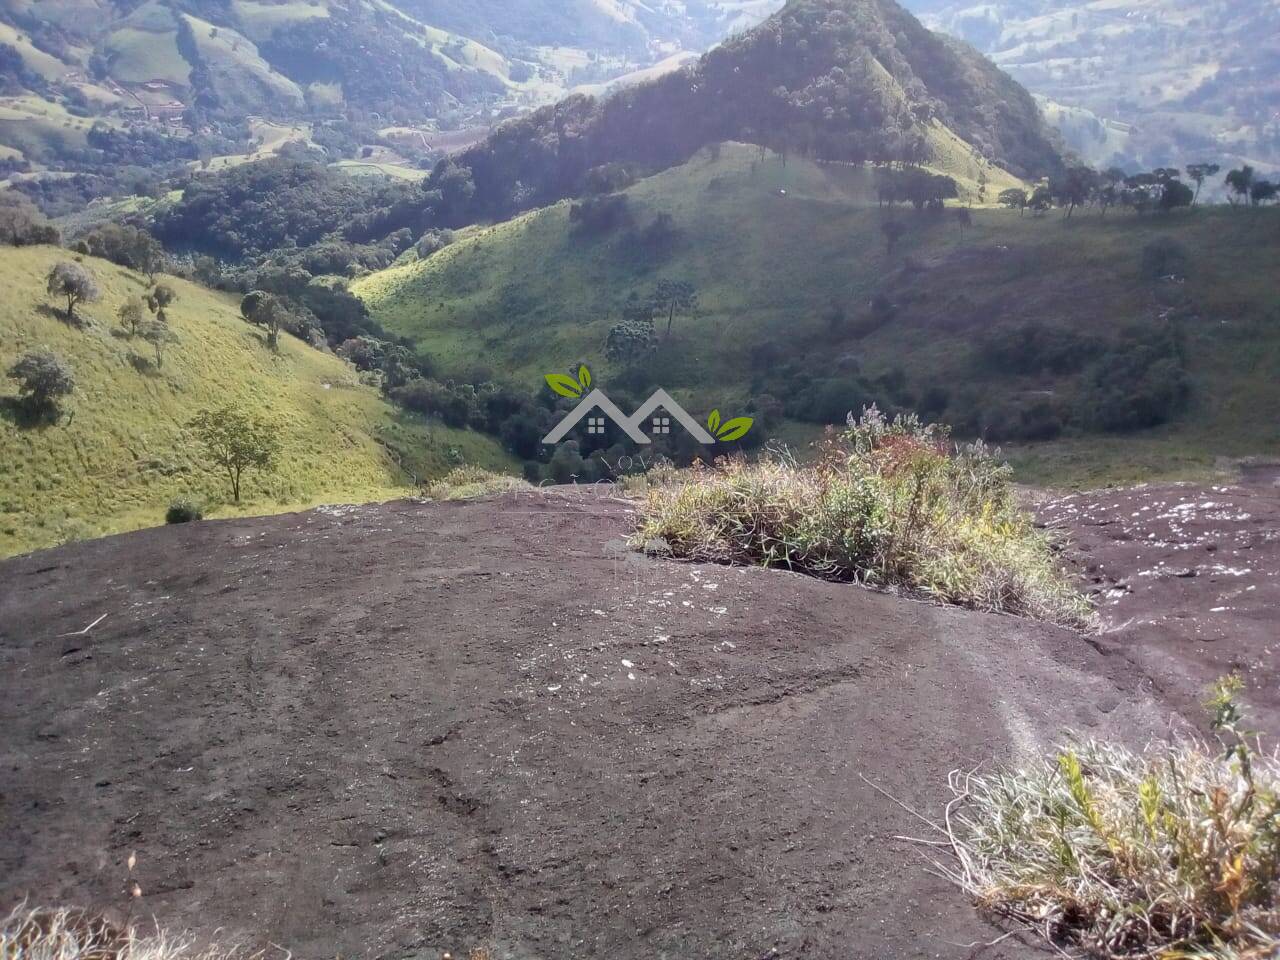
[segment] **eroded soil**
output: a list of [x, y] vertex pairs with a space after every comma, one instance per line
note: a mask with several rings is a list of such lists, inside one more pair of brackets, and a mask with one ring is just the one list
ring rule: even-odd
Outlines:
[[[929, 829], [881, 791], [932, 817], [942, 809], [948, 770], [1040, 751], [1069, 729], [1141, 742], [1193, 717], [1199, 680], [1237, 661], [1273, 693], [1274, 572], [1235, 577], [1213, 565], [1275, 571], [1276, 498], [1265, 490], [1211, 494], [1251, 517], [1217, 549], [1159, 547], [1203, 576], [1138, 576], [1164, 558], [1119, 538], [1126, 498], [1063, 500], [1045, 507], [1099, 552], [1099, 586], [1126, 592], [1103, 601], [1111, 631], [1098, 639], [1018, 620], [947, 609], [781, 572], [680, 564], [627, 552], [628, 505], [552, 492], [467, 504], [400, 503], [152, 530], [0, 562], [0, 907], [28, 894], [40, 902], [124, 906], [125, 860], [136, 850], [141, 912], [169, 926], [288, 946], [297, 957], [436, 957], [486, 943], [498, 958], [1024, 958], [1032, 948], [1010, 939], [986, 950], [974, 946], [1000, 936], [897, 835], [929, 836]], [[1168, 602], [1196, 612], [1202, 626], [1160, 612]], [[1208, 633], [1256, 617], [1256, 632]]]

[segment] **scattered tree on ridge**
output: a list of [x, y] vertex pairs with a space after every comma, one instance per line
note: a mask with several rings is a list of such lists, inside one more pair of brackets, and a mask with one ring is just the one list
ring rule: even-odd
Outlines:
[[1220, 171], [1219, 165], [1214, 163], [1188, 164], [1187, 171], [1188, 176], [1195, 182], [1196, 186], [1192, 202], [1193, 204], [1198, 201], [1199, 193], [1205, 179], [1215, 175]]
[[147, 305], [160, 323], [167, 323], [166, 308], [176, 301], [177, 297], [176, 291], [170, 286], [166, 284], [157, 284], [147, 296]]
[[1061, 177], [1053, 179], [1049, 185], [1050, 196], [1066, 209], [1066, 219], [1070, 219], [1076, 207], [1084, 204], [1089, 198], [1097, 179], [1097, 175], [1090, 167], [1074, 166], [1067, 169]]
[[1254, 206], [1276, 199], [1280, 189], [1276, 184], [1269, 181], [1255, 179], [1250, 188], [1250, 203]]
[[138, 335], [146, 318], [146, 306], [140, 298], [132, 297], [119, 307], [117, 315], [123, 329], [127, 331], [131, 337]]
[[58, 411], [58, 400], [72, 393], [75, 387], [74, 373], [64, 359], [49, 349], [44, 348], [24, 353], [7, 371], [9, 378], [18, 381], [22, 403], [30, 413], [55, 415]]
[[234, 502], [240, 503], [242, 476], [246, 470], [255, 469], [264, 471], [272, 469], [280, 452], [279, 432], [278, 428], [231, 405], [215, 410], [203, 410], [191, 422], [191, 427], [215, 464], [225, 471], [231, 484]]
[[248, 322], [267, 330], [267, 345], [274, 350], [278, 347], [280, 330], [285, 318], [283, 307], [274, 295], [260, 290], [255, 290], [246, 295], [241, 302], [240, 309], [242, 317]]
[[61, 261], [54, 266], [47, 277], [47, 293], [53, 297], [65, 298], [67, 302], [66, 316], [69, 321], [75, 322], [75, 307], [82, 303], [94, 302], [100, 298], [101, 291], [96, 279], [90, 271], [82, 265], [67, 261]]
[[667, 315], [666, 337], [670, 339], [674, 318], [677, 313], [686, 314], [696, 311], [698, 303], [698, 295], [695, 286], [687, 281], [664, 279], [658, 283], [652, 298], [656, 307]]
[[178, 338], [166, 322], [157, 317], [147, 321], [140, 327], [141, 337], [153, 347], [155, 353], [157, 369], [163, 367], [164, 353], [165, 347], [178, 342]]
[[1230, 189], [1228, 199], [1233, 205], [1238, 202], [1248, 202], [1255, 175], [1254, 168], [1247, 164], [1240, 168], [1229, 171], [1225, 179], [1226, 184]]

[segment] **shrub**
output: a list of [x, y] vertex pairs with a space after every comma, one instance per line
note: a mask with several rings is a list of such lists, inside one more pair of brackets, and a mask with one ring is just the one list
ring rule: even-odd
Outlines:
[[793, 419], [825, 425], [844, 423], [852, 412], [862, 408], [869, 400], [869, 392], [866, 384], [855, 378], [845, 379], [817, 379], [809, 381], [789, 396], [785, 404], [786, 414]]
[[633, 218], [627, 196], [622, 193], [588, 198], [571, 206], [569, 220], [574, 226], [574, 233], [583, 236], [594, 236], [601, 235], [632, 224]]
[[6, 960], [151, 960], [262, 960], [264, 953], [213, 945], [185, 936], [176, 936], [160, 931], [141, 932], [131, 925], [119, 925], [101, 914], [80, 909], [38, 909], [21, 904], [0, 921], [0, 956]]
[[430, 229], [420, 238], [416, 245], [416, 251], [419, 259], [427, 259], [453, 242], [453, 235], [451, 231], [438, 229]]
[[427, 485], [425, 495], [434, 500], [458, 500], [469, 499], [528, 488], [529, 484], [523, 479], [508, 475], [500, 474], [475, 466], [460, 466], [452, 470], [442, 478]]
[[448, 426], [459, 428], [467, 427], [478, 412], [474, 390], [454, 387], [428, 380], [418, 378], [392, 391], [391, 396], [397, 403], [415, 412], [442, 420]]
[[1169, 421], [1184, 409], [1191, 395], [1191, 384], [1179, 354], [1154, 338], [1147, 344], [1134, 344], [1127, 349], [1120, 348], [1105, 354], [1086, 371], [1077, 405], [1083, 423], [1094, 430], [1120, 432], [1149, 428]]
[[1053, 939], [1102, 958], [1151, 957], [1215, 960], [1259, 960], [1280, 955], [1280, 762], [1251, 749], [1235, 699], [1241, 683], [1233, 678], [1219, 682], [1209, 703], [1220, 747], [1193, 740], [1155, 743], [1139, 753], [1118, 745], [1089, 740], [1062, 748], [1055, 757], [1026, 768], [981, 775], [951, 775], [955, 799], [949, 808], [948, 831], [958, 862], [950, 876], [985, 908], [1043, 931]]
[[823, 577], [902, 589], [940, 601], [1080, 626], [1087, 619], [1088, 605], [1070, 586], [1047, 539], [1015, 502], [1009, 469], [980, 444], [951, 450], [948, 430], [905, 416], [889, 422], [872, 406], [838, 439], [832, 439], [817, 464], [802, 466], [788, 460], [722, 461], [715, 469], [694, 469], [680, 482], [652, 489], [642, 507], [634, 541], [665, 540], [676, 555], [697, 560], [782, 566]]
[[173, 501], [166, 512], [166, 524], [173, 525], [197, 522], [203, 519], [202, 508], [193, 501], [184, 498]]

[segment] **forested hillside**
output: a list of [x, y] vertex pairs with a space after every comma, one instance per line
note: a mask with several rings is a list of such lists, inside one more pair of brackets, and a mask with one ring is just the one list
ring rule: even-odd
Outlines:
[[[877, 171], [761, 154], [748, 146], [725, 145], [622, 192], [607, 219], [585, 215], [591, 201], [559, 204], [480, 231], [469, 231], [440, 252], [362, 279], [353, 288], [388, 332], [411, 338], [435, 362], [438, 376], [468, 380], [498, 369], [529, 391], [539, 390], [542, 374], [587, 364], [616, 401], [637, 403], [659, 384], [697, 411], [742, 410], [757, 418], [757, 437], [808, 438], [868, 403], [943, 419], [964, 435], [1031, 447], [1018, 460], [1035, 477], [1064, 483], [1205, 470], [1215, 455], [1280, 452], [1274, 417], [1280, 380], [1279, 308], [1270, 264], [1280, 258], [1280, 210], [1247, 207], [1142, 212], [1140, 208], [1016, 209], [888, 205]], [[589, 461], [595, 440], [579, 438]]]

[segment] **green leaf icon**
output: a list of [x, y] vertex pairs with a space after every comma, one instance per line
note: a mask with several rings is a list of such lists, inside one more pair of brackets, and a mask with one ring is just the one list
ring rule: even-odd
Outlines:
[[717, 433], [718, 440], [722, 442], [729, 442], [739, 440], [749, 432], [754, 422], [753, 418], [739, 417], [725, 422], [719, 429]]
[[565, 374], [550, 374], [545, 376], [546, 381], [550, 388], [559, 395], [574, 399], [580, 398], [582, 394], [582, 389], [577, 381]]
[[578, 372], [578, 381], [581, 388], [584, 391], [590, 387], [592, 380], [591, 375], [588, 369], [585, 365], [581, 365]]
[[716, 433], [720, 427], [721, 421], [721, 416], [718, 409], [712, 411], [709, 416], [707, 423], [709, 428], [712, 433]]

